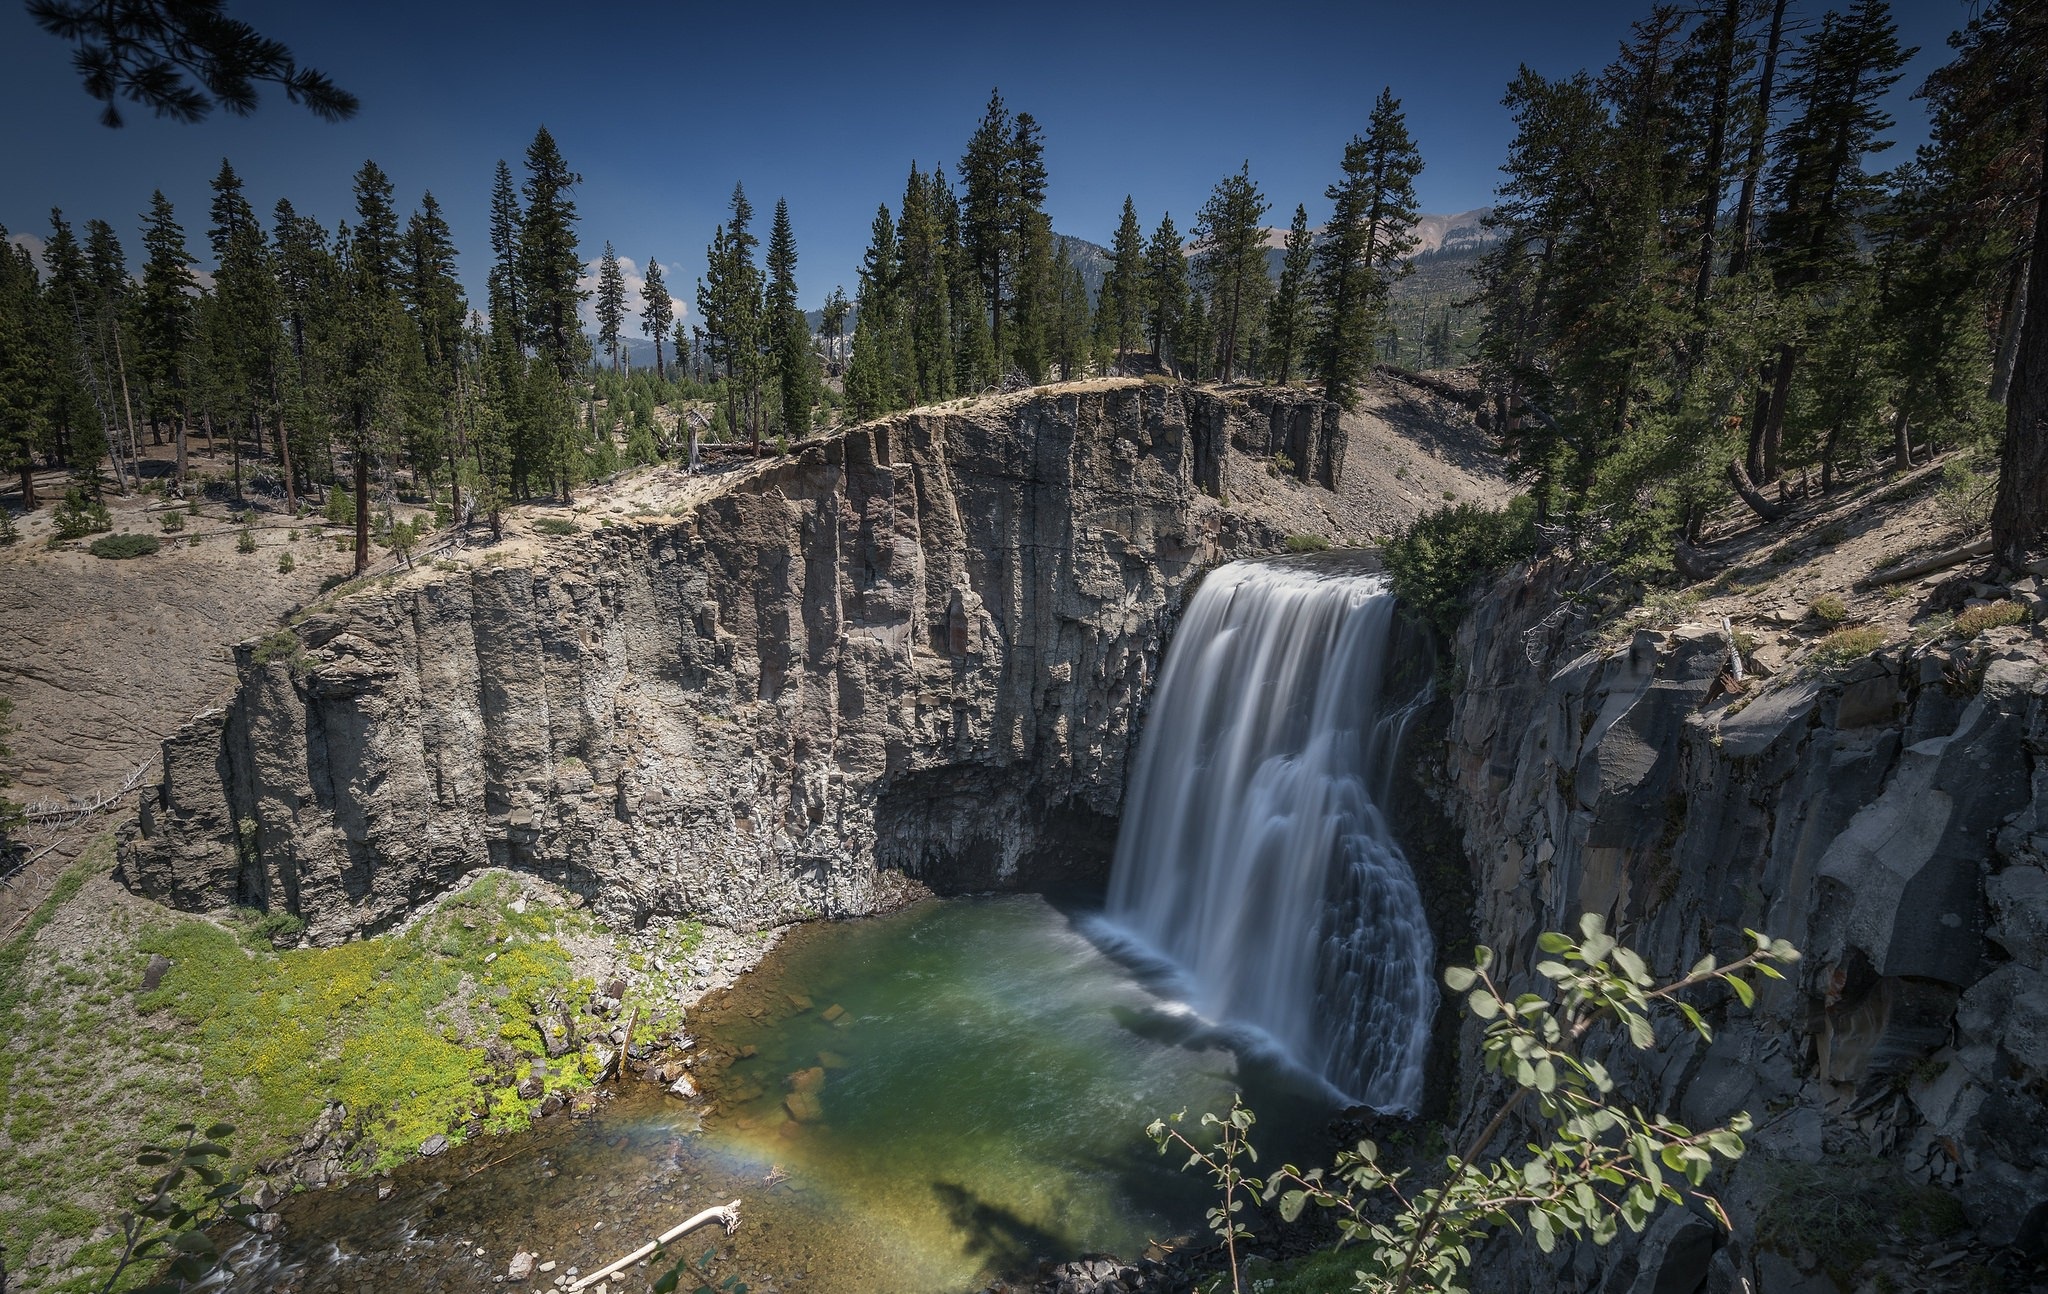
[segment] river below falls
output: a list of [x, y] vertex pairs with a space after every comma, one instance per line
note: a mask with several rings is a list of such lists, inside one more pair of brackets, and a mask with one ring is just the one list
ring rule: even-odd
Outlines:
[[[711, 1226], [684, 1237], [674, 1251], [695, 1256], [716, 1245], [718, 1278], [734, 1273], [754, 1290], [878, 1294], [950, 1294], [1030, 1271], [1039, 1261], [1106, 1252], [1134, 1261], [1152, 1241], [1202, 1232], [1208, 1184], [1153, 1148], [1142, 1129], [1155, 1116], [1226, 1109], [1235, 1090], [1258, 1112], [1262, 1162], [1321, 1155], [1324, 1130], [1337, 1105], [1323, 1084], [1281, 1064], [1247, 1038], [1214, 1030], [1179, 1004], [1170, 975], [1131, 952], [1096, 915], [1029, 895], [929, 901], [884, 917], [800, 927], [734, 988], [691, 1014], [707, 1100], [692, 1105], [632, 1078], [590, 1119], [554, 1118], [517, 1137], [487, 1138], [396, 1170], [384, 1201], [370, 1181], [300, 1196], [283, 1205], [284, 1231], [238, 1251], [230, 1290], [468, 1291], [488, 1287], [522, 1248], [556, 1265], [528, 1283], [541, 1288], [573, 1267], [590, 1273], [703, 1208], [741, 1199], [742, 1226], [728, 1239]], [[650, 1269], [630, 1268], [611, 1293], [644, 1290]]]

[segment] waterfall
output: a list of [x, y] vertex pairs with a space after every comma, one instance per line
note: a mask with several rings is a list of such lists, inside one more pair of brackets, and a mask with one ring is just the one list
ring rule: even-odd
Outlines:
[[1374, 793], [1383, 798], [1394, 751], [1415, 705], [1383, 716], [1380, 685], [1390, 645], [1394, 600], [1383, 577], [1344, 572], [1326, 561], [1235, 562], [1204, 578], [1172, 641], [1137, 753], [1111, 879], [1108, 918], [1181, 967], [1191, 988], [1192, 1006], [1210, 1019], [1252, 1026], [1348, 1097], [1387, 1112], [1417, 1107], [1434, 992], [1432, 941], [1410, 865], [1392, 837]]

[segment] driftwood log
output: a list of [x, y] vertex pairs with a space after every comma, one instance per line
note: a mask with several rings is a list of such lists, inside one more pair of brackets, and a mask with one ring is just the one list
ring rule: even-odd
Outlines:
[[654, 1254], [658, 1248], [672, 1242], [692, 1229], [712, 1221], [721, 1222], [729, 1236], [736, 1231], [740, 1221], [739, 1212], [741, 1201], [735, 1200], [726, 1205], [707, 1209], [693, 1216], [622, 1258], [597, 1271], [581, 1277], [565, 1288], [572, 1294], [607, 1278], [635, 1263]]
[[1973, 558], [1989, 555], [1993, 546], [1990, 536], [1986, 535], [1959, 546], [1897, 568], [1868, 576], [1862, 582], [1865, 587], [1877, 587], [1909, 581], [1961, 564]]

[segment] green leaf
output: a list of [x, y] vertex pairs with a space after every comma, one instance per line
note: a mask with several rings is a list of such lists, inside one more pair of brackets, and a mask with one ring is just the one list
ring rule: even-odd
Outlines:
[[1638, 985], [1649, 985], [1652, 979], [1641, 957], [1632, 949], [1618, 945], [1613, 952], [1613, 958], [1627, 976]]
[[1548, 1095], [1556, 1090], [1558, 1079], [1556, 1070], [1552, 1061], [1546, 1058], [1537, 1062], [1534, 1067], [1534, 1085], [1539, 1092]]
[[235, 1125], [223, 1122], [212, 1125], [205, 1130], [204, 1136], [210, 1141], [217, 1141], [222, 1140], [232, 1135], [235, 1130]]
[[1586, 912], [1581, 915], [1579, 924], [1582, 935], [1585, 939], [1590, 940], [1604, 935], [1605, 927], [1604, 917], [1598, 913]]
[[1557, 954], [1567, 951], [1572, 945], [1572, 941], [1564, 933], [1552, 931], [1540, 934], [1537, 941], [1539, 949], [1544, 953]]
[[1651, 1050], [1655, 1044], [1655, 1036], [1654, 1027], [1647, 1017], [1630, 1012], [1624, 1013], [1632, 1044], [1640, 1050]]
[[1726, 981], [1736, 996], [1746, 1008], [1753, 1007], [1755, 1000], [1755, 991], [1746, 981], [1738, 977], [1731, 976]]
[[1490, 991], [1476, 989], [1468, 998], [1468, 1007], [1474, 1015], [1482, 1019], [1489, 1020], [1496, 1018], [1500, 1012], [1500, 1004]]
[[1540, 1157], [1531, 1159], [1524, 1164], [1522, 1171], [1523, 1180], [1532, 1189], [1539, 1188], [1548, 1185], [1553, 1179], [1549, 1163], [1544, 1159]]
[[1688, 973], [1688, 978], [1703, 976], [1712, 973], [1718, 965], [1717, 960], [1711, 953], [1704, 956], [1694, 964]]
[[1444, 979], [1447, 986], [1452, 992], [1464, 992], [1470, 989], [1477, 979], [1477, 972], [1471, 968], [1462, 966], [1453, 966], [1445, 968]]
[[1681, 1002], [1677, 1004], [1681, 1013], [1691, 1026], [1708, 1042], [1713, 1041], [1713, 1033], [1698, 1011], [1689, 1004]]
[[1282, 1194], [1279, 1208], [1283, 1220], [1289, 1223], [1297, 1221], [1303, 1210], [1307, 1200], [1307, 1193], [1298, 1189]]

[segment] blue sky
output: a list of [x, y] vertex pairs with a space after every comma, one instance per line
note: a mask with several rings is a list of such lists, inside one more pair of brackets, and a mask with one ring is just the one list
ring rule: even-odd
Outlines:
[[[517, 163], [536, 126], [545, 122], [584, 181], [576, 192], [588, 258], [608, 239], [637, 264], [658, 257], [676, 297], [689, 302], [709, 238], [736, 180], [744, 183], [764, 226], [778, 195], [790, 201], [804, 302], [814, 306], [836, 282], [851, 290], [876, 204], [898, 201], [909, 162], [954, 164], [993, 87], [1044, 125], [1055, 228], [1106, 243], [1127, 192], [1148, 230], [1168, 208], [1184, 231], [1211, 184], [1247, 159], [1282, 225], [1298, 201], [1318, 220], [1345, 141], [1360, 130], [1382, 85], [1400, 97], [1427, 164], [1418, 186], [1425, 210], [1453, 213], [1487, 203], [1512, 128], [1498, 99], [1521, 61], [1551, 76], [1605, 63], [1649, 0], [1170, 4], [1136, 6], [618, 3], [586, 7], [547, 3], [357, 0], [344, 4], [231, 0], [228, 7], [363, 98], [356, 120], [327, 124], [269, 94], [256, 115], [181, 126], [132, 112], [123, 131], [103, 129], [68, 64], [68, 47], [34, 29], [18, 0], [0, 0], [0, 223], [20, 234], [46, 231], [48, 207], [112, 222], [136, 253], [139, 221], [153, 187], [165, 190], [202, 254], [208, 181], [227, 156], [263, 212], [281, 195], [328, 224], [353, 217], [349, 178], [366, 157], [391, 174], [404, 210], [430, 188], [450, 215], [473, 296], [482, 285], [489, 183], [498, 157]], [[1905, 0], [1894, 5], [1904, 40], [1921, 46], [1894, 98], [1905, 142], [1924, 136], [1920, 108], [1904, 95], [1945, 58], [1944, 36], [1969, 15], [1965, 0]], [[1793, 14], [1810, 22], [1828, 7], [1819, 0], [1793, 0]]]

